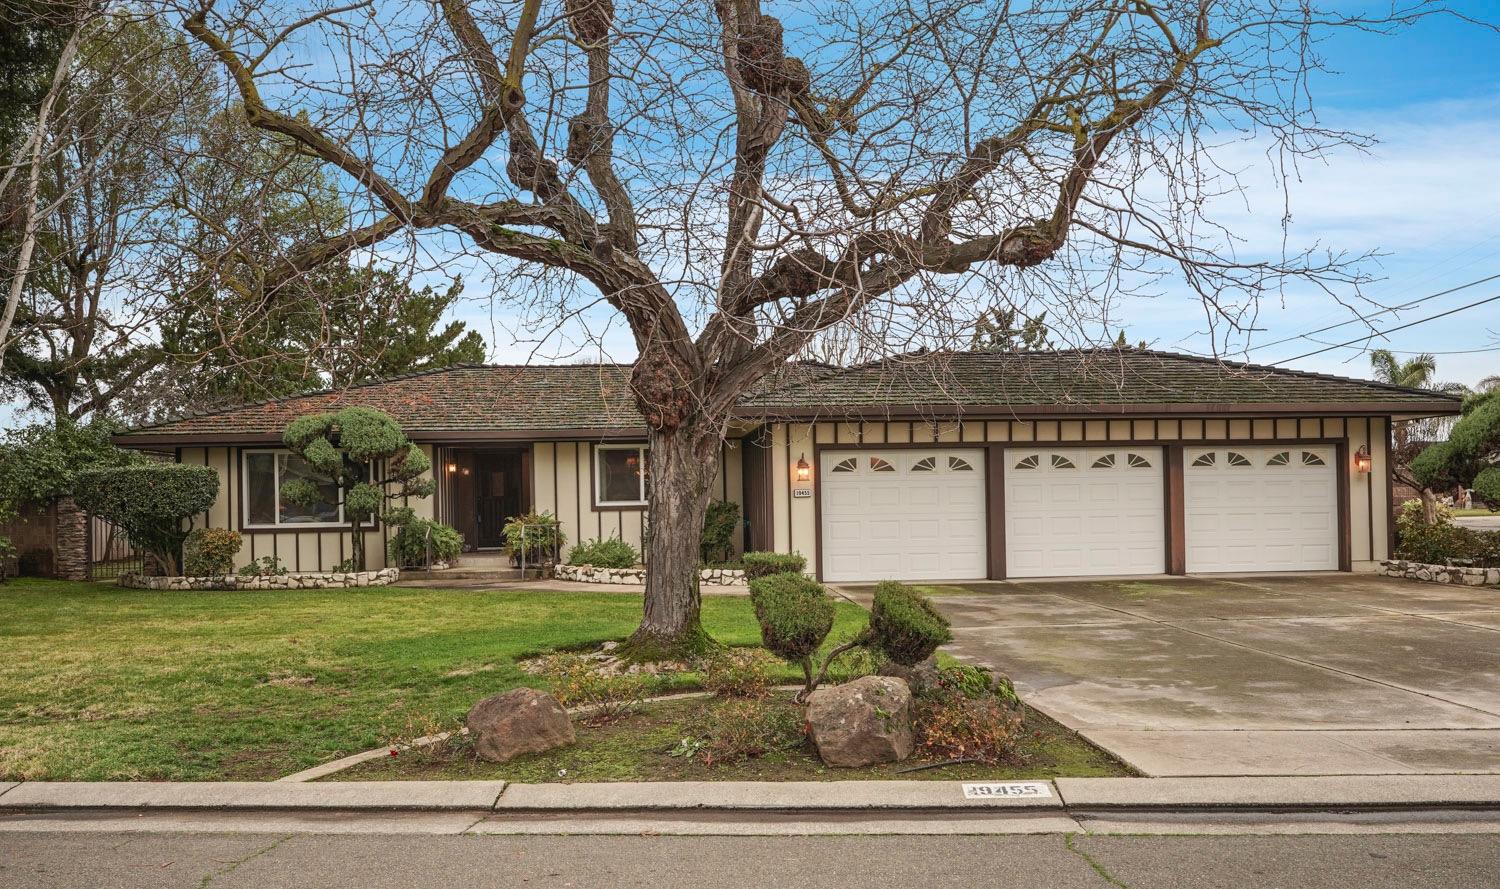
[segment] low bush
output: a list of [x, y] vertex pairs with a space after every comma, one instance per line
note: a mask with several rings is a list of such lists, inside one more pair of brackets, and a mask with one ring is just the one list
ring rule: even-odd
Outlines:
[[1019, 703], [1008, 680], [996, 680], [988, 672], [971, 667], [941, 668], [936, 680], [917, 698], [915, 717], [918, 753], [927, 758], [958, 760], [994, 764], [1009, 753], [1021, 728], [1023, 717]]
[[784, 699], [766, 698], [727, 700], [706, 711], [701, 723], [679, 748], [695, 754], [706, 764], [743, 761], [779, 751], [794, 749], [806, 742], [801, 710]]
[[237, 532], [222, 528], [204, 528], [194, 530], [187, 535], [183, 545], [183, 571], [186, 576], [221, 576], [231, 574], [234, 570], [234, 561], [242, 546], [242, 536]]
[[539, 672], [547, 681], [553, 693], [564, 707], [589, 709], [582, 717], [585, 722], [599, 723], [612, 721], [631, 713], [658, 687], [659, 677], [644, 673], [608, 673], [598, 661], [578, 654], [558, 653], [541, 660]]
[[242, 576], [280, 576], [288, 573], [278, 556], [274, 555], [266, 555], [243, 566], [238, 573]]
[[810, 673], [810, 660], [831, 631], [835, 616], [835, 606], [822, 585], [800, 574], [781, 573], [755, 578], [749, 582], [751, 602], [767, 649], [788, 661], [802, 666]]
[[581, 541], [569, 553], [567, 564], [572, 565], [586, 565], [596, 567], [621, 569], [631, 567], [639, 563], [639, 554], [631, 544], [617, 537]]
[[743, 553], [742, 562], [747, 580], [785, 573], [800, 575], [805, 572], [807, 562], [804, 556], [794, 553], [756, 552]]
[[732, 544], [734, 532], [739, 528], [740, 508], [738, 503], [725, 500], [715, 500], [709, 504], [704, 519], [700, 544], [700, 561], [706, 564], [729, 559], [733, 551]]
[[90, 470], [77, 475], [74, 484], [74, 496], [80, 507], [119, 526], [133, 543], [153, 555], [169, 574], [177, 573], [179, 553], [188, 530], [183, 528], [184, 521], [194, 516], [207, 510], [215, 501], [219, 486], [218, 474], [212, 467], [186, 464], [154, 463], [143, 465]]
[[720, 697], [761, 698], [769, 694], [773, 685], [772, 667], [775, 663], [760, 649], [732, 648], [719, 651], [701, 661], [698, 666], [704, 689]]
[[397, 532], [388, 542], [387, 553], [390, 562], [399, 567], [410, 567], [425, 566], [429, 564], [429, 546], [431, 562], [448, 562], [458, 558], [463, 549], [463, 537], [457, 530], [447, 524], [429, 519], [413, 517], [399, 524]]
[[559, 518], [550, 512], [532, 513], [508, 518], [502, 531], [512, 552], [513, 559], [523, 555], [527, 566], [556, 561], [567, 541], [567, 536], [562, 530]]
[[892, 581], [886, 581], [876, 585], [870, 619], [870, 642], [892, 661], [903, 666], [914, 666], [929, 658], [939, 646], [953, 639], [947, 620], [940, 615], [930, 601], [905, 584]]
[[1421, 504], [1417, 500], [1403, 504], [1397, 518], [1397, 558], [1423, 563], [1442, 565], [1452, 562], [1462, 562], [1477, 567], [1500, 567], [1500, 532], [1465, 528], [1452, 523], [1452, 511], [1440, 505], [1437, 523], [1428, 525], [1421, 521]]

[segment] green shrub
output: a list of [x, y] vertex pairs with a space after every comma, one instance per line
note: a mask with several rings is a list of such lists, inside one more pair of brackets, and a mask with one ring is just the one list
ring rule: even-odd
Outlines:
[[734, 533], [739, 526], [740, 512], [740, 505], [732, 501], [715, 500], [709, 504], [704, 520], [700, 545], [700, 560], [705, 564], [729, 559], [733, 551], [732, 542]]
[[540, 664], [540, 672], [561, 704], [569, 708], [585, 708], [584, 721], [596, 723], [611, 721], [632, 713], [659, 685], [659, 678], [647, 673], [611, 673], [598, 661], [575, 653], [558, 653], [544, 658]]
[[1481, 470], [1474, 479], [1473, 486], [1474, 493], [1482, 500], [1492, 505], [1500, 504], [1500, 467], [1492, 466]]
[[742, 560], [747, 580], [784, 573], [801, 574], [806, 571], [806, 558], [800, 554], [792, 553], [758, 552], [748, 552], [743, 555]]
[[782, 573], [753, 579], [749, 584], [751, 601], [760, 626], [764, 645], [775, 654], [794, 664], [801, 665], [810, 677], [812, 656], [827, 637], [834, 623], [835, 606], [822, 585], [800, 574]]
[[451, 561], [459, 557], [463, 549], [463, 537], [457, 530], [446, 524], [428, 519], [412, 517], [399, 524], [397, 533], [389, 540], [387, 547], [388, 558], [391, 563], [399, 567], [427, 566], [430, 545], [431, 561]]
[[773, 684], [772, 667], [774, 663], [765, 652], [758, 649], [732, 648], [717, 652], [698, 663], [703, 689], [722, 697], [761, 698], [769, 694]]
[[609, 568], [628, 568], [638, 564], [639, 555], [632, 545], [617, 537], [581, 541], [570, 551], [567, 564]]
[[132, 543], [151, 553], [169, 573], [176, 573], [179, 553], [187, 531], [182, 528], [184, 521], [208, 509], [215, 502], [219, 485], [217, 473], [211, 467], [182, 464], [155, 463], [143, 465], [90, 470], [77, 474], [74, 485], [74, 496], [80, 507], [113, 523], [125, 531]]
[[280, 576], [288, 573], [277, 555], [266, 555], [243, 566], [238, 573], [242, 576]]
[[514, 556], [519, 557], [524, 553], [525, 561], [528, 566], [556, 560], [566, 542], [566, 534], [562, 531], [559, 519], [549, 512], [533, 513], [508, 518], [503, 533]]
[[1467, 562], [1476, 567], [1500, 567], [1500, 532], [1465, 528], [1452, 523], [1452, 510], [1439, 504], [1436, 523], [1429, 525], [1423, 523], [1420, 501], [1410, 501], [1402, 505], [1396, 520], [1397, 542], [1395, 557], [1421, 563], [1443, 565], [1453, 561]]
[[775, 752], [794, 749], [805, 743], [805, 733], [800, 709], [784, 699], [762, 697], [728, 700], [706, 710], [694, 726], [693, 736], [684, 740], [679, 749], [694, 753], [707, 765], [757, 758]]
[[234, 572], [234, 561], [242, 546], [242, 536], [237, 532], [222, 528], [205, 528], [191, 531], [183, 543], [183, 569], [186, 576], [222, 576]]
[[972, 677], [955, 677], [944, 671], [937, 682], [916, 699], [915, 720], [918, 752], [926, 758], [960, 760], [994, 764], [1010, 753], [1023, 721], [1021, 708], [1014, 698], [997, 693], [971, 694], [968, 684]]
[[940, 615], [930, 601], [905, 584], [887, 581], [876, 585], [870, 619], [871, 643], [895, 663], [910, 667], [920, 663], [931, 656], [939, 646], [953, 639], [947, 620]]

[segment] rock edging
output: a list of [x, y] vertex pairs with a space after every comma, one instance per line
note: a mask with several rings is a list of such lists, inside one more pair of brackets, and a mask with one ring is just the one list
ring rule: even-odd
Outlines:
[[1500, 568], [1476, 568], [1429, 564], [1405, 560], [1381, 560], [1376, 572], [1380, 576], [1403, 578], [1426, 582], [1457, 584], [1471, 586], [1500, 585]]
[[389, 585], [396, 582], [401, 574], [398, 568], [386, 568], [375, 571], [353, 572], [302, 572], [272, 575], [157, 576], [126, 574], [118, 579], [119, 586], [164, 591], [305, 589], [342, 588]]
[[[554, 569], [554, 577], [559, 580], [603, 584], [644, 584], [647, 568], [637, 567], [619, 569], [586, 565], [556, 565]], [[739, 569], [704, 568], [699, 571], [700, 583], [711, 585], [744, 585], [746, 581], [744, 571]]]

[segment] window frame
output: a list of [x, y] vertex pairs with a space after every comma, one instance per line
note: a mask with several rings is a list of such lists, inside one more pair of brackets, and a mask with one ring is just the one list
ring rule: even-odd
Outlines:
[[[594, 506], [601, 509], [626, 508], [645, 508], [649, 502], [648, 480], [649, 472], [649, 444], [644, 442], [632, 443], [602, 443], [594, 446], [592, 459]], [[638, 480], [638, 490], [641, 496], [639, 500], [603, 500], [605, 489], [603, 474], [604, 463], [601, 454], [607, 451], [636, 451], [643, 469]]]
[[344, 492], [341, 487], [338, 492], [339, 501], [337, 505], [339, 520], [332, 522], [281, 522], [280, 478], [280, 460], [276, 460], [276, 470], [273, 474], [274, 489], [273, 500], [276, 507], [276, 521], [270, 524], [251, 522], [249, 514], [250, 505], [248, 461], [251, 455], [268, 454], [278, 457], [282, 455], [296, 456], [287, 448], [245, 448], [240, 450], [239, 481], [239, 493], [241, 500], [239, 516], [241, 530], [249, 531], [291, 533], [302, 530], [319, 530], [346, 529], [348, 524], [344, 511]]

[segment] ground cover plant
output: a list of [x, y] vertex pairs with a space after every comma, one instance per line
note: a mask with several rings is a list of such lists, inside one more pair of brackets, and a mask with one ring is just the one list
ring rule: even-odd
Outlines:
[[[520, 685], [542, 686], [546, 680], [519, 670], [516, 660], [556, 650], [586, 650], [628, 635], [640, 619], [640, 596], [617, 593], [484, 592], [386, 587], [364, 589], [170, 592], [124, 589], [109, 585], [21, 579], [0, 586], [0, 646], [8, 655], [0, 662], [0, 780], [169, 780], [270, 779], [384, 743], [411, 722], [456, 725], [475, 701]], [[760, 630], [745, 597], [706, 597], [703, 618], [716, 639], [738, 646], [759, 644]], [[853, 633], [865, 620], [858, 607], [840, 603], [836, 609], [835, 636]], [[775, 682], [793, 681], [796, 671], [777, 662]], [[691, 672], [671, 681], [697, 684]]]

